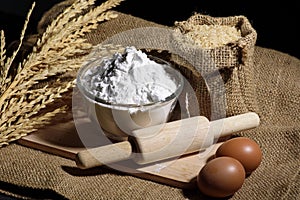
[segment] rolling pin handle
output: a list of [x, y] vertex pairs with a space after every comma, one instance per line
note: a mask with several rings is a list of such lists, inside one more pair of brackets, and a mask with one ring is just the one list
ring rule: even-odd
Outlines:
[[253, 112], [248, 112], [246, 113], [245, 113], [229, 117], [213, 121], [210, 122], [210, 127], [213, 128], [209, 131], [212, 131], [215, 139], [225, 136], [229, 136], [233, 134], [238, 132], [255, 128], [260, 124], [260, 119], [257, 113]]
[[116, 162], [129, 159], [131, 157], [132, 153], [132, 148], [131, 144], [127, 141], [123, 141], [123, 142], [114, 143], [112, 144], [94, 148], [84, 150], [77, 153], [75, 159], [76, 166], [82, 169], [86, 169], [103, 165], [105, 165]]

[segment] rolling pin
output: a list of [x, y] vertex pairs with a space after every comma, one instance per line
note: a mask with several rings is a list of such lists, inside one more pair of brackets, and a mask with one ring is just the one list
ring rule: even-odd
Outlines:
[[83, 150], [77, 153], [75, 161], [78, 168], [85, 169], [108, 164], [128, 159], [132, 159], [138, 164], [148, 164], [166, 159], [178, 157], [183, 155], [200, 151], [216, 143], [220, 137], [229, 136], [237, 132], [257, 127], [260, 122], [259, 116], [254, 111], [221, 119], [210, 121], [205, 116], [197, 116], [170, 122], [133, 131], [126, 141], [111, 144], [94, 148]]

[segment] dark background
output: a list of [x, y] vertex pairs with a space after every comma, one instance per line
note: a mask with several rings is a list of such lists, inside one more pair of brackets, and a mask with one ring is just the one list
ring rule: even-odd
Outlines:
[[[181, 21], [185, 20], [195, 12], [206, 14], [213, 16], [225, 16], [243, 15], [247, 17], [257, 32], [257, 40], [256, 45], [262, 47], [274, 49], [291, 55], [300, 58], [299, 49], [298, 51], [299, 41], [298, 37], [299, 35], [299, 17], [300, 7], [296, 1], [287, 0], [285, 1], [272, 1], [269, 3], [265, 1], [255, 2], [249, 0], [245, 1], [240, 1], [186, 0], [179, 1], [147, 0], [125, 0], [118, 6], [113, 9], [161, 24], [172, 26], [175, 21]], [[7, 44], [13, 40], [18, 39], [27, 13], [33, 0], [1, 0], [0, 13], [0, 28], [5, 30]], [[28, 34], [35, 32], [36, 25], [43, 13], [54, 5], [63, 0], [36, 0], [36, 6], [31, 19], [27, 33]], [[104, 1], [96, 1], [99, 4]]]

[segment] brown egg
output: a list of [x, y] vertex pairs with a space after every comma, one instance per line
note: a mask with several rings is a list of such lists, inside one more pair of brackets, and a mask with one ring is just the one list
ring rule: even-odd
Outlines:
[[228, 156], [234, 158], [241, 162], [241, 163], [244, 167], [247, 174], [248, 174], [255, 170], [260, 164], [262, 160], [262, 152], [259, 145], [253, 140], [249, 138], [245, 137], [237, 137], [228, 140], [223, 143], [217, 150], [215, 155], [217, 156], [215, 157]]
[[233, 158], [229, 157], [220, 157], [209, 161], [199, 172], [197, 178], [197, 185], [200, 191], [204, 194], [211, 197], [227, 197], [233, 194], [241, 188], [244, 182], [245, 178], [245, 171], [243, 165], [237, 160]]

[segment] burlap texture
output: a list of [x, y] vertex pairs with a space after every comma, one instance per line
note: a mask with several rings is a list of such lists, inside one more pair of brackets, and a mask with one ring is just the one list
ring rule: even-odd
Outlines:
[[[261, 125], [256, 129], [245, 131], [239, 134], [253, 139], [259, 143], [263, 152], [263, 160], [258, 169], [247, 178], [242, 188], [228, 199], [283, 199], [294, 200], [299, 199], [300, 182], [299, 171], [300, 118], [298, 113], [300, 112], [300, 85], [299, 81], [300, 71], [300, 60], [278, 51], [255, 46], [253, 60], [253, 69], [255, 73], [253, 80], [256, 91], [255, 96], [257, 100], [258, 112], [261, 118]], [[0, 150], [0, 192], [23, 198], [46, 199], [208, 199], [197, 190], [185, 190], [138, 178], [102, 167], [86, 170], [80, 170], [76, 168], [74, 161], [52, 155], [16, 144], [12, 144]], [[139, 27], [156, 26], [162, 26], [127, 14], [119, 13], [119, 17], [99, 25], [98, 29], [86, 37], [95, 45], [119, 32]]]
[[[234, 115], [249, 111], [257, 112], [258, 110], [255, 93], [255, 88], [253, 80], [254, 73], [253, 64], [253, 54], [257, 36], [256, 30], [252, 26], [246, 16], [215, 17], [198, 13], [195, 13], [185, 21], [176, 21], [174, 24], [174, 29], [179, 36], [175, 35], [173, 41], [175, 46], [182, 51], [192, 54], [197, 46], [180, 35], [188, 32], [194, 27], [198, 25], [224, 25], [234, 27], [240, 31], [242, 37], [238, 40], [222, 46], [202, 50], [209, 57], [204, 65], [201, 65], [201, 69], [195, 69], [199, 72], [191, 75], [195, 80], [191, 83], [197, 94], [199, 105], [202, 111], [201, 114], [210, 118], [220, 108], [214, 108], [213, 104], [208, 104], [211, 100], [212, 90], [215, 90], [218, 95], [223, 88], [218, 84], [211, 87], [209, 92], [206, 85], [203, 81], [210, 81], [203, 78], [209, 69], [210, 71], [213, 65], [218, 70], [223, 79], [226, 89], [225, 93], [226, 103], [225, 107], [227, 115]], [[172, 59], [180, 65], [180, 70], [186, 75], [191, 69], [196, 68], [194, 64], [189, 63], [179, 55], [173, 54]]]

